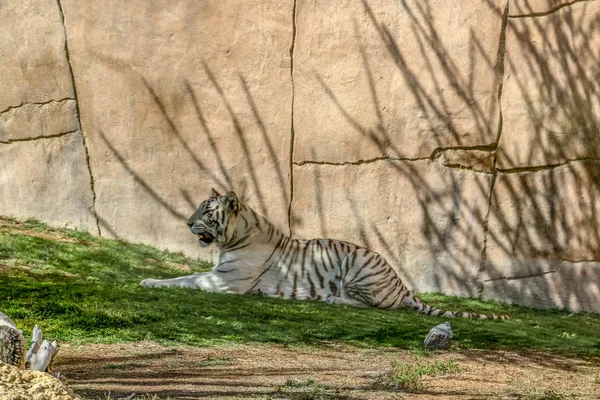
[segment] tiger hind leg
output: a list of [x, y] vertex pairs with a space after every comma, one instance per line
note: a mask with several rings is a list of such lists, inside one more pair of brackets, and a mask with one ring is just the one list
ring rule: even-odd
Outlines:
[[367, 249], [362, 248], [358, 248], [349, 254], [343, 261], [341, 267], [341, 290], [344, 294], [341, 298], [350, 300], [360, 303], [363, 307], [390, 308], [398, 308], [402, 303], [402, 299], [408, 292], [394, 270], [381, 255]]
[[369, 307], [369, 305], [360, 299], [348, 293], [344, 286], [343, 279], [342, 277], [337, 285], [337, 290], [331, 294], [326, 297], [325, 302], [329, 304], [339, 304], [355, 306], [360, 307]]

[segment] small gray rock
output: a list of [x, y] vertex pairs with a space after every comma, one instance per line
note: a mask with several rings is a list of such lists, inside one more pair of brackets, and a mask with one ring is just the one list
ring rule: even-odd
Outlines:
[[425, 346], [429, 349], [447, 349], [450, 345], [450, 343], [453, 337], [453, 334], [451, 326], [449, 322], [444, 323], [436, 326], [431, 329], [424, 342]]

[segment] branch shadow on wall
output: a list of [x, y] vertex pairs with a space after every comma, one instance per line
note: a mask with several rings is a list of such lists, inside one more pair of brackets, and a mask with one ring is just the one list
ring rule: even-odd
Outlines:
[[[585, 19], [584, 14], [565, 7], [560, 14], [538, 18], [521, 18], [489, 1], [485, 2], [504, 23], [496, 60], [486, 56], [484, 45], [472, 31], [467, 54], [471, 67], [475, 69], [475, 59], [484, 60], [488, 67], [496, 72], [500, 113], [495, 115], [478, 97], [469, 72], [462, 71], [444, 40], [429, 2], [402, 2], [400, 9], [410, 18], [412, 34], [421, 50], [420, 54], [407, 54], [403, 45], [376, 15], [367, 0], [363, 0], [365, 13], [411, 94], [411, 99], [438, 141], [428, 160], [410, 160], [403, 158], [385, 118], [370, 60], [362, 44], [358, 45], [377, 123], [367, 127], [345, 107], [343, 97], [316, 71], [315, 76], [325, 94], [344, 118], [361, 136], [391, 158], [382, 161], [413, 188], [410, 195], [419, 199], [420, 231], [427, 255], [424, 259], [435, 263], [433, 276], [403, 276], [412, 288], [424, 287], [418, 283], [427, 280], [438, 290], [449, 290], [471, 296], [481, 295], [515, 301], [533, 306], [590, 309], [596, 307], [600, 268], [592, 263], [600, 261], [599, 199], [600, 187], [599, 126], [598, 117], [600, 64], [590, 36], [600, 27], [600, 16]], [[363, 244], [382, 252], [401, 270], [406, 259], [405, 248], [369, 219], [381, 210], [370, 210], [363, 197], [350, 191], [346, 194], [346, 205]], [[480, 136], [477, 145], [462, 146], [451, 108], [444, 100], [443, 91], [450, 89], [468, 108], [468, 114]], [[485, 157], [487, 166], [457, 163], [447, 156], [452, 150]], [[523, 140], [524, 132], [514, 132], [515, 121], [532, 121], [529, 137]], [[417, 56], [426, 62], [426, 70], [414, 71], [410, 60]], [[316, 167], [313, 175], [317, 186], [327, 186]], [[449, 133], [457, 140], [457, 146], [447, 147]], [[525, 106], [515, 115], [514, 101], [520, 101]], [[512, 111], [511, 115], [502, 115], [502, 109]], [[323, 208], [317, 214], [324, 215], [329, 211]], [[505, 96], [509, 84], [511, 99]], [[432, 184], [432, 173], [438, 180]], [[328, 223], [321, 219], [320, 227]]]
[[[180, 155], [191, 160], [192, 170], [186, 160], [181, 160], [182, 171], [173, 177], [176, 181], [168, 187], [162, 187], [150, 173], [144, 173], [142, 166], [138, 166], [136, 155], [120, 150], [117, 141], [103, 131], [99, 131], [98, 135], [110, 153], [148, 198], [164, 212], [164, 216], [181, 222], [182, 229], [186, 220], [213, 187], [220, 191], [234, 190], [244, 202], [249, 197], [253, 199], [252, 206], [263, 215], [269, 216], [270, 210], [267, 203], [275, 200], [287, 208], [291, 199], [284, 171], [280, 168], [282, 161], [275, 144], [273, 134], [267, 131], [257, 104], [245, 78], [239, 73], [237, 95], [242, 94], [241, 106], [246, 117], [243, 121], [235, 110], [230, 98], [208, 66], [204, 62], [203, 72], [213, 91], [226, 111], [228, 123], [222, 123], [215, 129], [214, 118], [203, 109], [202, 93], [189, 81], [184, 81], [186, 107], [196, 119], [192, 127], [178, 113], [169, 102], [159, 95], [158, 90], [144, 76], [138, 76], [161, 121], [155, 123], [162, 126], [159, 135], [167, 135], [163, 142], [152, 141], [159, 151], [171, 151], [176, 148]], [[119, 231], [100, 216], [100, 222], [105, 230]], [[179, 184], [179, 199], [170, 191]], [[191, 186], [184, 184], [197, 176], [197, 184]], [[271, 179], [265, 179], [263, 175], [266, 167]], [[176, 179], [187, 174], [180, 183]], [[240, 107], [239, 99], [235, 106]]]

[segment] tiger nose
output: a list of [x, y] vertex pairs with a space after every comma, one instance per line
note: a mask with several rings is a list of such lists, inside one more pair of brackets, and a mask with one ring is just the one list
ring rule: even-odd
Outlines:
[[185, 223], [189, 226], [187, 227], [191, 227], [190, 228], [194, 225], [194, 222], [189, 220]]

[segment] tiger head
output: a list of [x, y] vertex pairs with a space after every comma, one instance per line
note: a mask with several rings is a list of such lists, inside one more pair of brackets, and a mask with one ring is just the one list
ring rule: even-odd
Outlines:
[[240, 207], [239, 201], [236, 195], [233, 191], [229, 191], [225, 195], [221, 195], [213, 189], [211, 189], [211, 197], [201, 203], [198, 208], [191, 217], [187, 220], [187, 224], [193, 234], [197, 235], [199, 243], [201, 247], [206, 247], [213, 243], [220, 244], [225, 243], [235, 229], [235, 220]]

